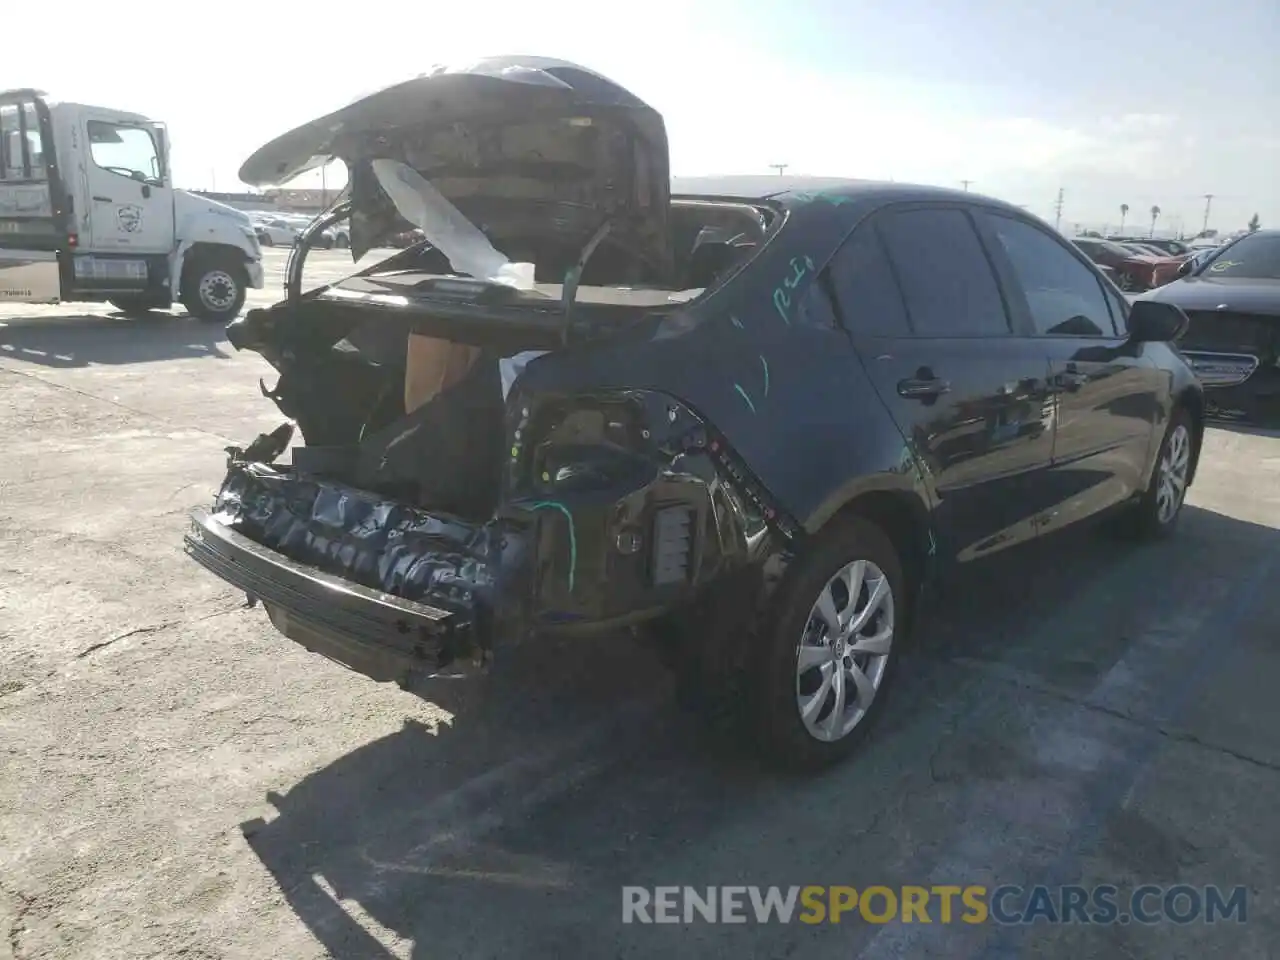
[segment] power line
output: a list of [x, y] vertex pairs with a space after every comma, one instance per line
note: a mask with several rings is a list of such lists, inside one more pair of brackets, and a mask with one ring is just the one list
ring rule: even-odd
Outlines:
[[969, 186], [975, 181], [969, 180], [961, 180], [960, 182], [962, 185], [965, 192], [969, 192]]
[[1055, 204], [1055, 230], [1060, 230], [1060, 225], [1064, 199], [1064, 189], [1060, 187]]

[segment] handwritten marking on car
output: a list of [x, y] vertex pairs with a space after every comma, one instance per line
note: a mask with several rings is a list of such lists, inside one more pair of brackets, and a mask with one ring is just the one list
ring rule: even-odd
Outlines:
[[733, 387], [742, 398], [750, 409], [753, 414], [757, 412], [756, 408], [751, 398], [741, 385], [735, 382]]
[[791, 326], [791, 319], [788, 312], [792, 304], [792, 299], [789, 291], [794, 291], [798, 287], [802, 280], [814, 270], [814, 263], [808, 255], [802, 257], [791, 257], [792, 275], [783, 279], [782, 283], [777, 286], [773, 293], [773, 302], [778, 313], [787, 325]]

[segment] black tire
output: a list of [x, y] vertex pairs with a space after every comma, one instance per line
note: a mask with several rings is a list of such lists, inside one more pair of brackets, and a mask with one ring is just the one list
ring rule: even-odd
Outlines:
[[[1174, 410], [1156, 458], [1150, 482], [1142, 497], [1120, 520], [1119, 532], [1132, 538], [1142, 540], [1157, 540], [1173, 535], [1181, 516], [1198, 442], [1197, 431], [1191, 414], [1184, 406], [1177, 406]], [[1163, 506], [1162, 490], [1168, 470], [1177, 475], [1179, 462], [1181, 466], [1182, 483], [1180, 490], [1175, 487], [1176, 499], [1171, 512]]]
[[146, 319], [150, 317], [152, 310], [167, 309], [167, 304], [140, 297], [121, 296], [108, 299], [108, 302], [127, 317], [133, 319]]
[[237, 316], [244, 304], [247, 294], [248, 278], [243, 265], [234, 254], [214, 251], [197, 253], [185, 266], [181, 288], [181, 300], [190, 315], [200, 321], [228, 323]]
[[[878, 526], [866, 518], [853, 516], [840, 519], [816, 538], [803, 555], [795, 560], [776, 596], [756, 638], [755, 654], [748, 666], [746, 680], [752, 703], [747, 715], [759, 747], [770, 762], [799, 771], [815, 771], [844, 759], [862, 743], [883, 710], [909, 626], [910, 590], [894, 543]], [[851, 728], [837, 739], [821, 741], [807, 727], [801, 716], [799, 698], [812, 680], [817, 686], [823, 664], [800, 674], [798, 667], [802, 638], [813, 630], [812, 611], [834, 577], [853, 561], [866, 561], [878, 568], [893, 595], [869, 622], [874, 626], [887, 609], [893, 617], [891, 643], [886, 654], [861, 664], [873, 673], [878, 669], [880, 678], [868, 707], [854, 707]], [[834, 693], [827, 692], [816, 714], [818, 722], [834, 713]], [[851, 656], [835, 660], [842, 647], [834, 647], [832, 663], [850, 664]], [[866, 583], [859, 596], [868, 597], [872, 585]]]

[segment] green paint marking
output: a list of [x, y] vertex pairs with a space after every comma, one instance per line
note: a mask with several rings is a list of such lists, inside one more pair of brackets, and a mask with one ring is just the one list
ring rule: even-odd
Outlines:
[[770, 388], [770, 379], [769, 368], [766, 360], [763, 355], [759, 355], [759, 359], [763, 369], [764, 381], [764, 386], [763, 390], [764, 396], [768, 396]]
[[747, 393], [739, 384], [735, 383], [734, 388], [747, 404], [753, 414], [756, 413], [756, 407]]

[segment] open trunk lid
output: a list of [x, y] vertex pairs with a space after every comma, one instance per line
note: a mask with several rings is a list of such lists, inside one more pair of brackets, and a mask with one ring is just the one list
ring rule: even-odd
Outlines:
[[357, 260], [381, 240], [410, 227], [374, 171], [378, 160], [402, 164], [422, 178], [512, 259], [520, 260], [518, 249], [550, 234], [565, 245], [583, 249], [607, 221], [610, 240], [662, 274], [670, 264], [667, 218], [670, 195], [668, 142], [661, 115], [623, 87], [582, 66], [547, 58], [513, 56], [483, 59], [466, 65], [445, 67], [379, 91], [280, 136], [255, 152], [241, 167], [240, 179], [256, 186], [276, 185], [336, 158], [348, 166], [352, 254]]

